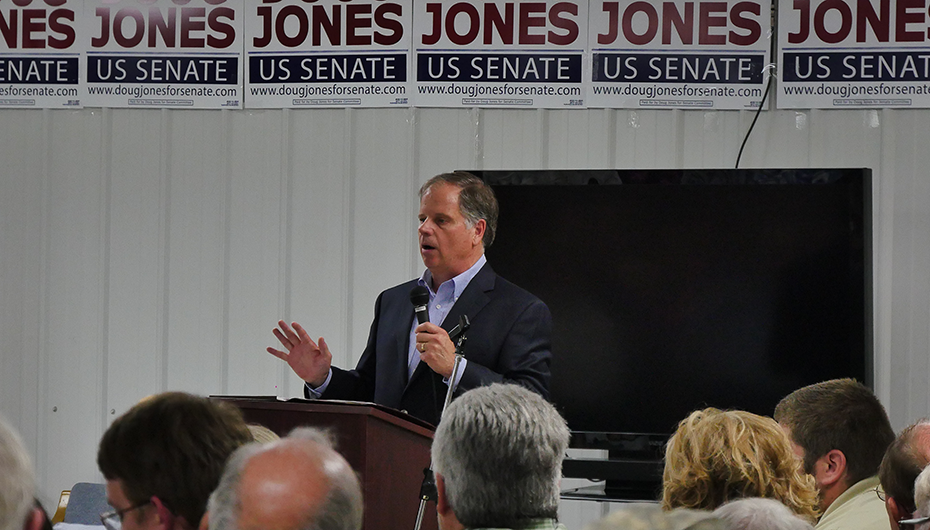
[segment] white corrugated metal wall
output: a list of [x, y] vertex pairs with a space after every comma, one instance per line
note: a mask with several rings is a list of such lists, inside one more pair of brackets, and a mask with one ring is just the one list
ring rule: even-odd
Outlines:
[[[236, 111], [87, 109], [79, 110], [0, 110], [0, 411], [20, 429], [36, 458], [42, 499], [49, 503], [75, 482], [100, 480], [95, 463], [96, 443], [109, 422], [143, 396], [168, 389], [212, 393], [299, 395], [300, 383], [283, 364], [264, 352], [278, 317], [306, 322], [311, 333], [326, 336], [341, 366], [353, 366], [363, 346], [377, 292], [421, 272], [415, 246], [416, 189], [429, 175], [456, 168], [688, 168], [732, 167], [752, 113], [735, 111], [363, 109]], [[764, 111], [743, 154], [742, 167], [872, 167], [874, 200], [876, 387], [897, 429], [930, 412], [930, 194], [929, 110]], [[563, 517], [572, 529], [600, 514], [595, 504], [566, 504]]]

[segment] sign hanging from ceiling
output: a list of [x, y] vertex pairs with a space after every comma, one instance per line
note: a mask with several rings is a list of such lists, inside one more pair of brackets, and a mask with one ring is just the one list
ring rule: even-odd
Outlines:
[[243, 0], [85, 0], [82, 24], [82, 37], [86, 52], [86, 105], [108, 107], [234, 108], [242, 108], [241, 77]]
[[795, 0], [781, 4], [779, 12], [778, 31], [779, 86], [778, 107], [787, 109], [810, 108], [872, 108], [877, 107], [930, 108], [930, 16], [923, 1], [905, 0]]
[[771, 4], [767, 1], [700, 1], [680, 0], [660, 2], [592, 0], [589, 42], [591, 57], [591, 84], [587, 106], [615, 108], [677, 108], [744, 109], [759, 108], [767, 79], [765, 66], [769, 61]]
[[462, 1], [458, 2], [418, 2], [414, 16], [416, 86], [415, 105], [427, 107], [476, 107], [561, 108], [584, 106], [585, 47], [587, 38], [587, 2], [541, 1], [527, 2]]
[[66, 108], [80, 107], [82, 103], [80, 84], [81, 60], [82, 54], [77, 43], [77, 23], [80, 19], [83, 2], [79, 0], [20, 0], [0, 2], [0, 108]]
[[365, 0], [348, 2], [337, 0], [323, 0], [310, 3], [297, 0], [249, 1], [246, 22], [246, 53], [248, 62], [246, 79], [247, 107], [254, 108], [387, 107], [409, 105], [409, 80], [410, 32], [412, 25], [412, 0]]

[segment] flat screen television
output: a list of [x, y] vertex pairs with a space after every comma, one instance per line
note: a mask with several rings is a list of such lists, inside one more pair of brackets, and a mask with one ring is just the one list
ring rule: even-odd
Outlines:
[[803, 385], [846, 376], [872, 385], [871, 172], [867, 169], [702, 169], [698, 170], [617, 170], [473, 171], [494, 187], [500, 204], [499, 233], [486, 255], [497, 273], [538, 296], [551, 308], [553, 321], [551, 397], [574, 433], [635, 433], [664, 440], [691, 411], [708, 406], [741, 409], [769, 416], [780, 399]]

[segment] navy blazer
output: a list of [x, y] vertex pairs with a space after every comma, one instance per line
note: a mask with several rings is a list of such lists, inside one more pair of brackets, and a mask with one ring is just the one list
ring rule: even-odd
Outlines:
[[[547, 306], [538, 298], [495, 274], [489, 264], [485, 264], [464, 290], [441, 325], [447, 331], [454, 328], [462, 314], [467, 315], [471, 323], [464, 350], [467, 366], [456, 391], [456, 396], [472, 388], [497, 382], [518, 383], [549, 399], [551, 352], [551, 315]], [[415, 316], [409, 294], [418, 281], [413, 280], [382, 292], [376, 301], [374, 318], [366, 347], [355, 370], [344, 370], [334, 367], [331, 381], [321, 398], [368, 401], [405, 411], [434, 425], [438, 424], [447, 389], [441, 377], [421, 361], [408, 382], [408, 358], [410, 330]]]

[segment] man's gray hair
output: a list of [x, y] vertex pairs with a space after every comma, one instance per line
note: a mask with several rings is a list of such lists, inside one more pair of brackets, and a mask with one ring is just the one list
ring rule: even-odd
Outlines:
[[813, 526], [779, 501], [769, 498], [745, 498], [731, 501], [720, 506], [712, 513], [717, 517], [728, 522], [730, 530], [813, 530]]
[[585, 530], [731, 530], [725, 522], [707, 511], [684, 508], [677, 508], [667, 511], [662, 510], [658, 504], [628, 504], [597, 521], [585, 527]]
[[262, 443], [251, 443], [238, 449], [229, 459], [218, 486], [210, 498], [208, 505], [210, 530], [238, 530], [238, 518], [241, 505], [239, 498], [239, 486], [244, 468], [253, 457], [269, 449], [292, 440], [305, 442], [302, 447], [309, 453], [319, 454], [320, 450], [324, 453], [323, 459], [328, 461], [338, 456], [343, 465], [324, 465], [323, 469], [330, 480], [330, 489], [318, 512], [311, 517], [301, 526], [300, 530], [360, 530], [363, 517], [363, 502], [360, 484], [356, 474], [335, 451], [335, 442], [331, 433], [327, 430], [311, 427], [298, 427], [278, 442]]
[[34, 504], [35, 484], [35, 477], [30, 458], [18, 434], [4, 419], [0, 416], [0, 530], [21, 530], [24, 526]]
[[[930, 516], [930, 466], [926, 466], [918, 476], [915, 482], [915, 501], [917, 509], [914, 517], [925, 517]], [[930, 522], [926, 522], [916, 527], [915, 530], [930, 530]]]
[[557, 519], [562, 462], [569, 442], [569, 431], [566, 423], [553, 406], [536, 393], [516, 385], [496, 384], [470, 390], [451, 403], [445, 412], [435, 433], [431, 451], [434, 470], [443, 478], [446, 496], [453, 513], [465, 527], [488, 528], [519, 528], [531, 519], [544, 518]]

